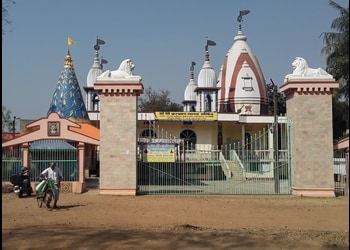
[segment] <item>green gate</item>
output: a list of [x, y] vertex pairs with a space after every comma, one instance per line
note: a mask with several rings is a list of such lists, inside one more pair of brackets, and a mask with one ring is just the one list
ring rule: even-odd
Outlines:
[[[76, 142], [69, 142], [65, 140], [39, 140], [31, 143], [29, 149], [29, 159], [30, 177], [31, 181], [36, 181], [36, 177], [45, 169], [49, 166], [50, 162], [56, 162], [57, 167], [59, 167], [63, 175], [63, 181], [78, 181], [78, 158]], [[21, 172], [22, 164], [21, 145], [17, 145], [11, 147], [3, 148], [2, 157], [2, 182], [9, 182], [12, 175]]]
[[22, 168], [22, 162], [21, 147], [17, 146], [10, 146], [12, 147], [2, 148], [2, 182], [9, 182], [12, 175], [20, 173]]
[[56, 162], [56, 166], [62, 171], [63, 181], [78, 181], [78, 173], [79, 169], [78, 164], [76, 142], [63, 140], [39, 140], [31, 143], [30, 148], [30, 164], [31, 174], [34, 174], [34, 176], [38, 176], [41, 172], [49, 166], [50, 162]]

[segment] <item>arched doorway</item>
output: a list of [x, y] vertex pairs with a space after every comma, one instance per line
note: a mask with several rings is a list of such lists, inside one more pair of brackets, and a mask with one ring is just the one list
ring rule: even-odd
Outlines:
[[187, 129], [185, 130], [183, 130], [180, 134], [180, 139], [183, 139], [184, 141], [184, 145], [185, 149], [194, 149], [197, 141], [197, 137], [195, 132], [193, 130]]

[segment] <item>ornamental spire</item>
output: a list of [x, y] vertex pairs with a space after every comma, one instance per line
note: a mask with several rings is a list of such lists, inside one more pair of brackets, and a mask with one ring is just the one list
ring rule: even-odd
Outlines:
[[243, 19], [242, 17], [245, 15], [249, 14], [251, 12], [248, 10], [241, 10], [238, 17], [237, 16], [237, 20], [239, 23], [239, 30], [240, 32], [242, 27], [241, 26]]

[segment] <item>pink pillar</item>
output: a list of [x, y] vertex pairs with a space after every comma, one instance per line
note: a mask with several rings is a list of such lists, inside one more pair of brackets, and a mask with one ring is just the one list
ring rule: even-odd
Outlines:
[[297, 79], [290, 79], [281, 86], [280, 90], [285, 93], [287, 100], [287, 116], [291, 123], [291, 127], [292, 141], [291, 148], [292, 194], [299, 196], [328, 197], [335, 197], [334, 186], [333, 140], [332, 117], [332, 91], [340, 85], [333, 79], [329, 79], [305, 77], [301, 77]]
[[22, 147], [22, 165], [28, 167], [29, 165], [29, 143], [23, 143], [21, 147]]
[[78, 147], [78, 183], [74, 183], [73, 188], [75, 193], [82, 193], [86, 191], [86, 185], [84, 171], [84, 156], [85, 144], [81, 142], [79, 142]]
[[144, 92], [140, 77], [131, 76], [126, 78], [97, 79], [94, 85], [94, 89], [100, 94], [100, 105], [101, 109], [100, 116], [100, 194], [117, 195], [136, 195], [137, 151], [137, 97]]

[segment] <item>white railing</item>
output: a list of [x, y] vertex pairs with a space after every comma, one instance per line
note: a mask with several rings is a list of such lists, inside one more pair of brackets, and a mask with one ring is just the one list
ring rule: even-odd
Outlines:
[[[250, 161], [261, 162], [272, 162], [275, 160], [274, 157], [273, 150], [232, 150], [234, 149], [228, 151], [232, 158], [232, 160], [236, 161], [243, 170], [244, 166], [242, 162], [242, 159]], [[189, 162], [212, 161], [221, 161], [220, 157], [224, 157], [224, 156], [221, 150], [187, 150], [181, 155], [181, 159]], [[279, 156], [278, 160], [284, 162], [288, 160], [288, 150], [279, 150]]]
[[348, 175], [346, 173], [346, 159], [344, 158], [335, 158], [333, 159], [334, 161], [334, 174], [339, 174], [344, 176]]
[[185, 152], [181, 158], [188, 162], [192, 162], [209, 161], [219, 161], [219, 154], [222, 152], [219, 150], [186, 150]]
[[219, 157], [221, 162], [221, 166], [224, 173], [227, 179], [231, 179], [232, 175], [232, 172], [228, 165], [226, 160], [222, 153], [223, 152], [220, 152]]
[[235, 150], [233, 150], [234, 159], [237, 163], [238, 161], [238, 163], [242, 170], [244, 170], [244, 166], [240, 159], [240, 158]]

